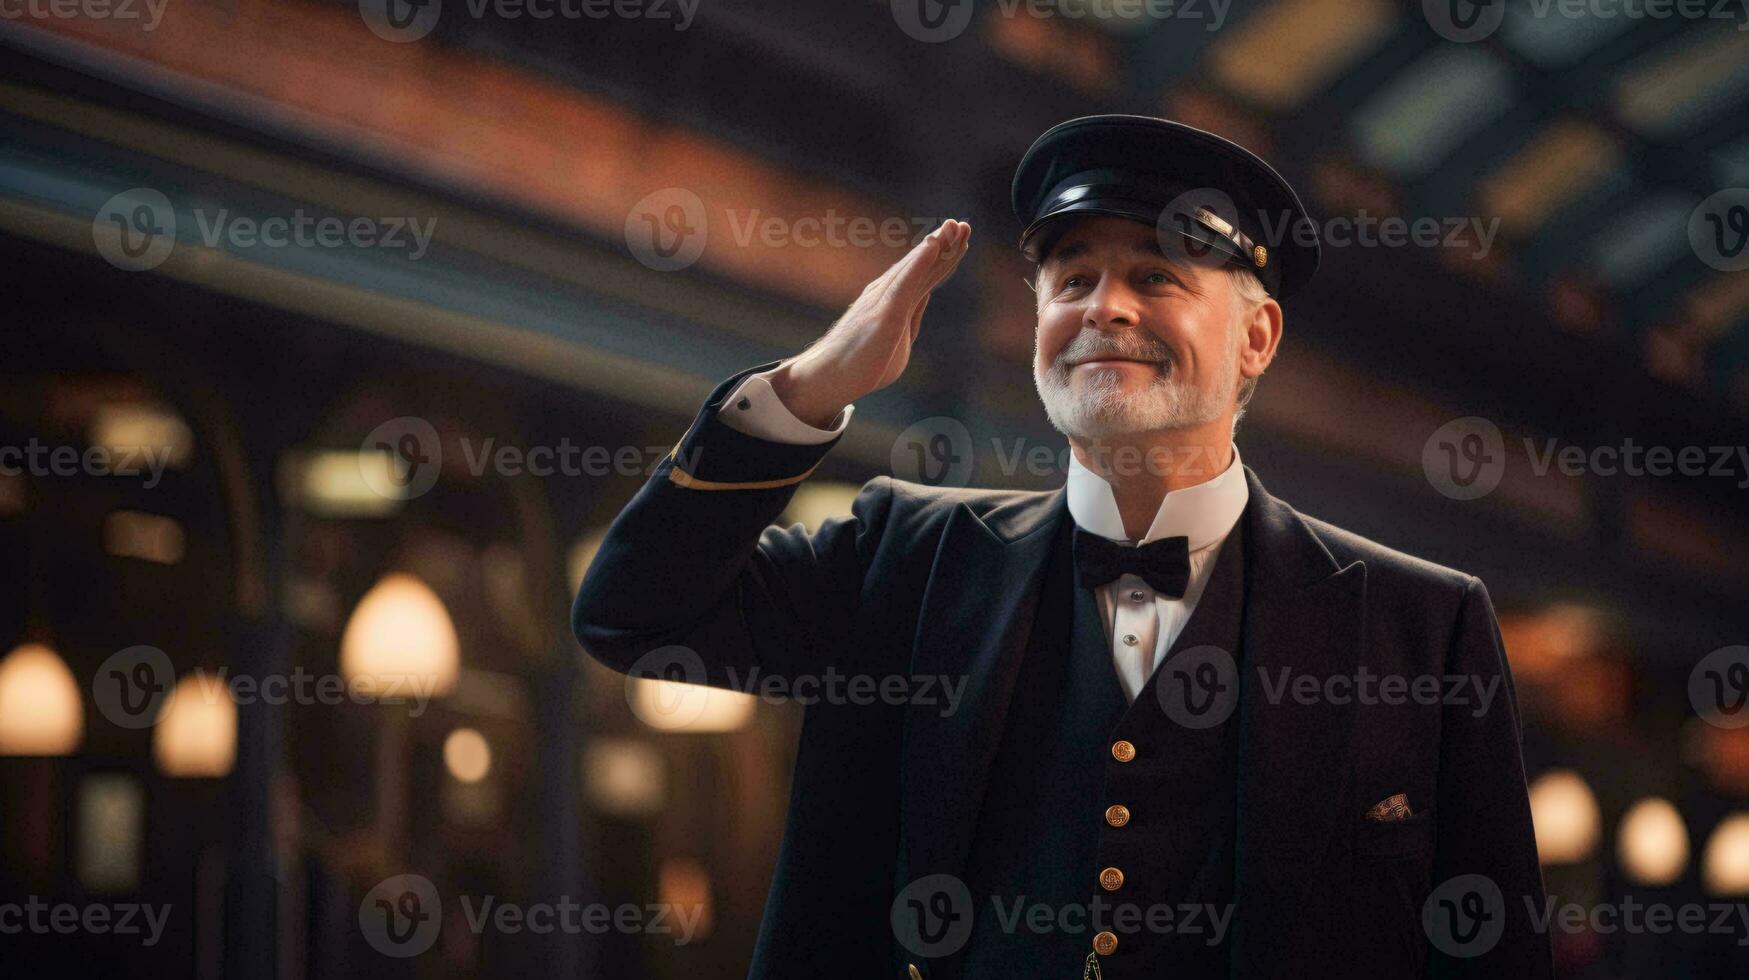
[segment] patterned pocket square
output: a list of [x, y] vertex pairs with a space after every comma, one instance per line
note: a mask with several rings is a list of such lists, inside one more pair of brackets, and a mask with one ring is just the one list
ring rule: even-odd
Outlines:
[[1382, 800], [1369, 809], [1365, 815], [1367, 820], [1378, 822], [1391, 822], [1404, 820], [1414, 815], [1409, 805], [1406, 794], [1399, 793]]

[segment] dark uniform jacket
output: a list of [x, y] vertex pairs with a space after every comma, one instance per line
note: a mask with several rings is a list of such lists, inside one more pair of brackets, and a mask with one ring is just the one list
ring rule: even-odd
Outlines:
[[[810, 697], [798, 750], [787, 825], [750, 973], [753, 978], [957, 977], [957, 959], [920, 955], [895, 927], [907, 884], [932, 875], [963, 876], [981, 824], [1005, 816], [981, 812], [1052, 554], [1070, 519], [1064, 493], [932, 488], [879, 477], [863, 486], [848, 518], [828, 519], [816, 532], [773, 526], [798, 484], [831, 447], [777, 444], [736, 432], [717, 419], [721, 399], [747, 371], [717, 387], [679, 444], [611, 526], [573, 604], [574, 632], [590, 655], [624, 673], [682, 652], [689, 680], [756, 691], [793, 683], [798, 693], [827, 694], [829, 676], [867, 678], [860, 697]], [[1270, 495], [1248, 467], [1249, 502], [1236, 530], [1244, 539], [1243, 632], [1238, 653], [1230, 935], [1226, 940], [1233, 977], [1546, 977], [1550, 971], [1548, 938], [1532, 925], [1545, 899], [1530, 817], [1512, 684], [1489, 596], [1478, 578], [1414, 558], [1309, 517]], [[1412, 815], [1383, 821], [1367, 814], [1400, 793]], [[1380, 679], [1390, 677], [1420, 691], [1385, 699]], [[942, 679], [963, 686], [951, 711]], [[1355, 680], [1371, 676], [1373, 697], [1364, 697]], [[1485, 711], [1478, 690], [1496, 691]]]

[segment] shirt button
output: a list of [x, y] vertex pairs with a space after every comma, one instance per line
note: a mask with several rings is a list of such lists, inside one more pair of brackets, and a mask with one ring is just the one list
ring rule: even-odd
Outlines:
[[1132, 646], [1136, 645], [1138, 641], [1138, 638], [1136, 634], [1131, 633], [1123, 635], [1122, 640], [1125, 645]]
[[1131, 818], [1130, 811], [1124, 805], [1114, 805], [1107, 808], [1105, 812], [1105, 821], [1114, 828], [1120, 828], [1128, 824]]
[[1093, 947], [1095, 952], [1102, 956], [1109, 956], [1114, 953], [1118, 945], [1118, 937], [1110, 931], [1102, 931], [1093, 938]]
[[1140, 602], [1144, 601], [1146, 598], [1146, 593], [1142, 590], [1131, 590], [1130, 597], [1133, 601]]
[[1108, 867], [1101, 871], [1099, 879], [1101, 887], [1108, 892], [1113, 892], [1119, 889], [1124, 881], [1124, 875], [1120, 868]]
[[1127, 740], [1120, 740], [1112, 744], [1111, 753], [1114, 759], [1121, 763], [1126, 763], [1134, 759], [1137, 753], [1135, 746]]

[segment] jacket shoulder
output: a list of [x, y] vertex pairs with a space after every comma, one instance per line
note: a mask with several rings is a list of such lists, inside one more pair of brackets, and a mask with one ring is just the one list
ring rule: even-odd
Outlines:
[[884, 482], [890, 487], [894, 519], [924, 524], [945, 523], [959, 504], [963, 504], [990, 529], [1006, 539], [1034, 530], [1048, 517], [1051, 504], [1063, 491], [1030, 491], [1007, 489], [940, 487], [911, 482], [889, 477], [880, 477], [869, 486]]
[[1341, 566], [1360, 560], [1367, 565], [1369, 577], [1386, 585], [1419, 586], [1435, 591], [1463, 593], [1476, 576], [1398, 550], [1323, 520], [1301, 513], [1300, 517]]

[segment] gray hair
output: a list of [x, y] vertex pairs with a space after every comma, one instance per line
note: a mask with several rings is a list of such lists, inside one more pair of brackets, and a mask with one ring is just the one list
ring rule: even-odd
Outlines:
[[[1268, 292], [1256, 274], [1246, 267], [1231, 266], [1226, 270], [1231, 277], [1237, 304], [1248, 315], [1269, 298]], [[1253, 396], [1261, 376], [1242, 379], [1237, 386], [1236, 409], [1234, 417], [1234, 432], [1246, 411], [1246, 407]]]

